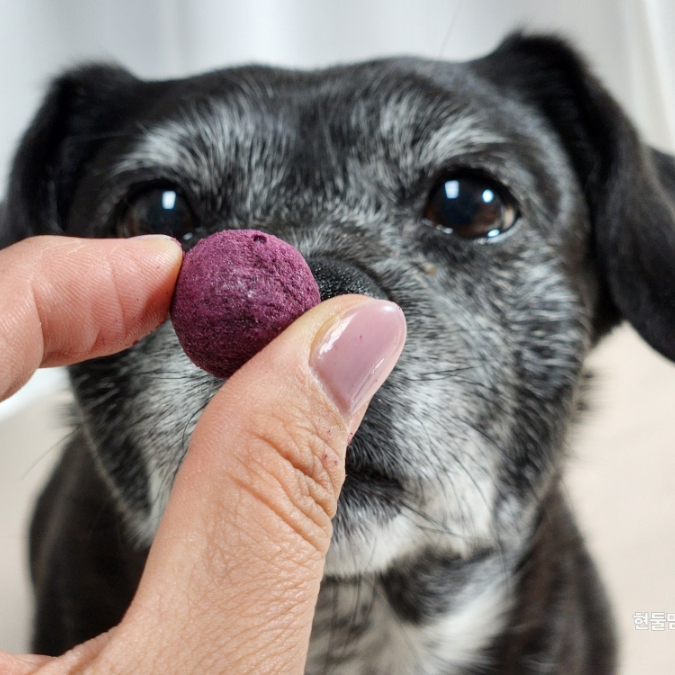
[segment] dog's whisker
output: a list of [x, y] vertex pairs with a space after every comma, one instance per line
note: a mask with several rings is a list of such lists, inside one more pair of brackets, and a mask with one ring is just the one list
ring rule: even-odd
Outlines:
[[409, 382], [425, 382], [448, 379], [456, 377], [459, 374], [475, 368], [477, 366], [464, 366], [450, 369], [430, 371], [426, 373], [416, 373], [413, 375], [398, 374], [398, 378], [402, 381]]

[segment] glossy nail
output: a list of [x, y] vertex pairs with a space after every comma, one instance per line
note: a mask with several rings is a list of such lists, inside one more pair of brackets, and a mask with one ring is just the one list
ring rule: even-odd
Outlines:
[[335, 319], [319, 337], [313, 347], [310, 359], [310, 365], [325, 388], [347, 420], [364, 405], [368, 402], [390, 373], [400, 356], [406, 338], [406, 323], [402, 310], [394, 303], [381, 300], [370, 300], [354, 307]]

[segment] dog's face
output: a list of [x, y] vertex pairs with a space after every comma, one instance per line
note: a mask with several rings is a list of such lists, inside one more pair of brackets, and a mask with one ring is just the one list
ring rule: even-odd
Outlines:
[[[326, 571], [332, 575], [385, 570], [395, 559], [430, 545], [464, 557], [516, 538], [554, 467], [572, 405], [581, 362], [588, 346], [592, 301], [586, 284], [569, 271], [578, 265], [575, 237], [588, 226], [587, 213], [567, 158], [537, 118], [479, 82], [468, 70], [412, 61], [386, 62], [307, 76], [253, 68], [204, 76], [201, 80], [165, 85], [137, 109], [93, 159], [75, 189], [69, 214], [69, 232], [102, 237], [168, 230], [187, 245], [218, 229], [245, 227], [271, 232], [297, 246], [323, 280], [326, 265], [336, 261], [404, 309], [409, 325], [408, 342], [400, 364], [372, 404], [348, 451], [347, 474]], [[73, 380], [92, 444], [125, 505], [131, 526], [147, 541], [153, 534], [195, 421], [221, 382], [192, 365], [181, 350], [170, 323], [124, 354], [73, 368]], [[326, 274], [340, 277], [341, 267]]]
[[[307, 74], [259, 68], [230, 69], [182, 81], [143, 83], [116, 69], [90, 68], [64, 76], [56, 85], [22, 147], [14, 170], [5, 219], [18, 237], [39, 232], [105, 237], [161, 232], [177, 236], [187, 249], [207, 234], [226, 228], [254, 228], [273, 233], [297, 247], [313, 267], [326, 297], [337, 292], [364, 291], [389, 298], [404, 308], [409, 338], [399, 364], [372, 403], [347, 452], [347, 473], [326, 568], [329, 577], [383, 572], [430, 549], [436, 555], [479, 560], [492, 551], [518, 551], [531, 534], [542, 499], [560, 467], [566, 433], [578, 402], [583, 358], [596, 339], [623, 317], [629, 318], [650, 342], [672, 359], [671, 327], [675, 326], [673, 213], [667, 192], [674, 184], [671, 160], [641, 146], [622, 114], [568, 49], [554, 40], [513, 38], [488, 58], [467, 64], [443, 64], [414, 60], [389, 60]], [[189, 363], [168, 323], [123, 354], [74, 366], [71, 372], [82, 423], [92, 450], [136, 537], [147, 544], [152, 538], [199, 413], [222, 383]]]
[[[74, 195], [71, 230], [104, 237], [167, 228], [190, 245], [199, 237], [222, 228], [255, 227], [291, 241], [312, 264], [315, 259], [344, 262], [364, 273], [382, 293], [402, 306], [409, 322], [409, 339], [400, 365], [374, 401], [348, 452], [347, 474], [327, 569], [330, 574], [351, 574], [387, 568], [395, 558], [430, 544], [464, 556], [513, 538], [555, 464], [588, 340], [590, 300], [571, 274], [575, 235], [587, 215], [567, 161], [537, 123], [496, 93], [479, 91], [465, 70], [445, 71], [442, 96], [433, 90], [434, 65], [386, 63], [311, 77], [247, 70], [210, 76], [191, 94], [194, 84], [171, 86], [147, 116], [136, 114], [125, 137], [93, 164]], [[144, 537], [151, 537], [198, 414], [221, 383], [187, 362], [169, 324], [123, 355], [73, 369], [76, 388], [93, 442], [132, 514], [130, 521]], [[117, 389], [115, 419], [108, 419], [111, 386]], [[161, 200], [174, 193], [178, 202], [165, 210]]]

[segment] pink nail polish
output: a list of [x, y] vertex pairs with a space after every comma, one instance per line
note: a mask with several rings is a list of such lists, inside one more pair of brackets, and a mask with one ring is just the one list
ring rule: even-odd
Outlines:
[[355, 307], [336, 319], [334, 323], [314, 346], [310, 359], [310, 365], [347, 420], [368, 401], [382, 384], [393, 368], [402, 350], [406, 335], [406, 324], [402, 310], [394, 303], [381, 300], [371, 300]]

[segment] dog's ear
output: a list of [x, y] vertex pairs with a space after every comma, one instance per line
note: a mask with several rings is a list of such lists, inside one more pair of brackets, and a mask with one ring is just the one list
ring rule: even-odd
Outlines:
[[105, 65], [90, 65], [68, 72], [54, 81], [41, 107], [19, 146], [10, 176], [6, 201], [0, 207], [0, 248], [35, 234], [62, 234], [64, 222], [75, 186], [101, 142], [112, 132], [123, 124], [130, 100], [134, 96], [139, 81], [122, 69]]
[[596, 317], [596, 333], [601, 334], [623, 318], [629, 320], [648, 343], [671, 360], [675, 360], [675, 159], [645, 146], [619, 106], [592, 75], [577, 54], [562, 40], [549, 37], [526, 37], [515, 35], [506, 40], [493, 54], [472, 64], [480, 73], [545, 116], [559, 136], [571, 160], [585, 194], [592, 220], [591, 264], [596, 264], [600, 278], [602, 299]]

